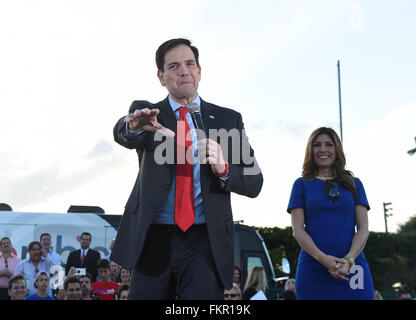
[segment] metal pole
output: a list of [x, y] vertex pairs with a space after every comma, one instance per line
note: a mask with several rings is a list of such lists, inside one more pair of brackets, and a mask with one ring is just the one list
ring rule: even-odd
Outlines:
[[339, 109], [340, 125], [340, 129], [341, 141], [343, 144], [343, 135], [342, 118], [342, 113], [341, 96], [341, 88], [340, 71], [340, 62], [339, 59], [337, 64], [338, 74], [338, 85], [339, 103]]
[[385, 233], [388, 233], [387, 220], [388, 217], [392, 216], [392, 214], [389, 214], [388, 211], [391, 210], [393, 209], [391, 208], [387, 208], [393, 203], [389, 202], [386, 202], [388, 203], [383, 202], [384, 215], [385, 225]]

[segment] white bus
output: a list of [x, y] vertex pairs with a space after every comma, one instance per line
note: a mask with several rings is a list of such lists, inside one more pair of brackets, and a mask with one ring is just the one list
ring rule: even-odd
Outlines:
[[26, 258], [29, 243], [35, 240], [39, 242], [41, 233], [50, 233], [52, 242], [51, 247], [53, 251], [61, 255], [61, 260], [64, 267], [69, 253], [80, 248], [79, 237], [84, 232], [88, 232], [92, 235], [91, 248], [100, 252], [102, 258], [108, 255], [110, 251], [109, 247], [111, 239], [115, 239], [121, 215], [109, 215], [90, 213], [42, 213], [26, 212], [0, 211], [0, 238], [6, 237], [10, 238], [13, 248], [13, 252], [22, 260]]

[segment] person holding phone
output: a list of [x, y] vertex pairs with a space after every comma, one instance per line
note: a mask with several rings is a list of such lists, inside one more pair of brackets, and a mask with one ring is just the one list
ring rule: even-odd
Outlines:
[[[87, 232], [83, 232], [80, 237], [81, 249], [76, 250], [71, 252], [68, 257], [67, 262], [65, 269], [66, 276], [75, 275], [76, 270], [72, 269], [70, 267], [81, 268], [86, 268], [86, 273], [90, 273], [92, 277], [92, 281], [95, 281], [97, 277], [97, 263], [101, 257], [99, 252], [90, 248], [92, 238], [91, 234]], [[72, 270], [70, 274], [70, 269]]]

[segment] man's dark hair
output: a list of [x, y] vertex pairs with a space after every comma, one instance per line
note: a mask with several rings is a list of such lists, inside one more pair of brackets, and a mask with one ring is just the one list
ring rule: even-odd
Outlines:
[[71, 283], [78, 283], [81, 288], [81, 284], [78, 278], [74, 277], [70, 277], [66, 279], [64, 283], [64, 289], [66, 292], [68, 288], [68, 284]]
[[97, 271], [100, 268], [105, 268], [110, 269], [110, 265], [109, 260], [105, 259], [100, 259], [99, 261], [98, 259], [97, 266]]
[[42, 235], [41, 233], [40, 240], [41, 241], [43, 236], [49, 236], [50, 239], [52, 239], [51, 235], [48, 233], [43, 233]]
[[10, 279], [9, 284], [9, 290], [12, 290], [13, 284], [16, 282], [20, 280], [23, 280], [25, 283], [26, 286], [26, 281], [24, 275], [22, 274], [18, 274], [14, 276]]
[[92, 237], [90, 233], [88, 232], [83, 232], [80, 236], [81, 239], [82, 237], [82, 236], [86, 235], [90, 237], [90, 240], [92, 240]]
[[199, 53], [198, 49], [194, 46], [191, 45], [191, 41], [187, 39], [181, 38], [175, 38], [177, 39], [172, 39], [165, 42], [157, 49], [156, 54], [156, 63], [158, 70], [164, 72], [165, 54], [172, 49], [180, 45], [185, 45], [189, 47], [192, 51], [195, 57], [195, 60], [198, 67], [199, 65]]
[[79, 279], [86, 277], [89, 278], [89, 279], [92, 285], [92, 275], [89, 273], [87, 273], [84, 275], [79, 276], [78, 280]]
[[41, 243], [38, 241], [33, 241], [29, 244], [28, 249], [30, 251], [32, 250], [34, 245], [38, 245], [40, 248], [41, 250], [42, 248]]

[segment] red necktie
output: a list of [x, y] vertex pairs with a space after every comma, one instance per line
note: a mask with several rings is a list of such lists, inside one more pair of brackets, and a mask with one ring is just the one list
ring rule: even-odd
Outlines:
[[86, 255], [85, 257], [85, 252], [83, 249], [83, 253], [81, 259], [81, 268], [83, 266]]
[[180, 115], [177, 126], [177, 153], [176, 176], [175, 205], [175, 222], [181, 230], [185, 231], [193, 224], [195, 219], [194, 214], [194, 199], [193, 176], [193, 165], [186, 160], [186, 151], [190, 148], [189, 152], [192, 152], [192, 141], [185, 140], [190, 130], [189, 126], [186, 120], [186, 115], [188, 111], [186, 107], [180, 107], [179, 109]]

